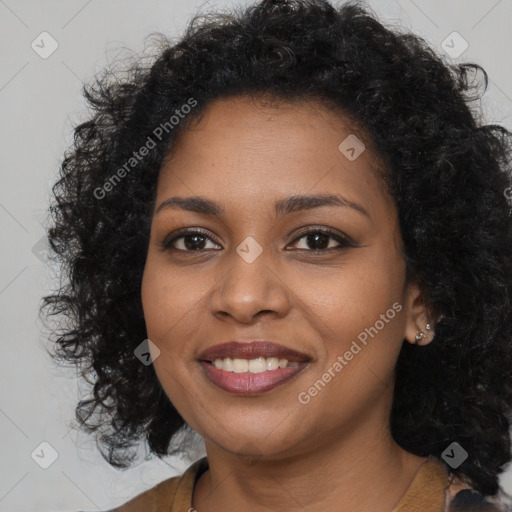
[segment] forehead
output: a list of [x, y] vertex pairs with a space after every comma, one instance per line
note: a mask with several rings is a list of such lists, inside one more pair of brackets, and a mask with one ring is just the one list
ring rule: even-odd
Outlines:
[[227, 97], [214, 101], [207, 106], [201, 119], [181, 134], [161, 168], [157, 191], [157, 201], [171, 195], [207, 196], [226, 204], [244, 203], [245, 208], [258, 207], [286, 196], [310, 193], [340, 193], [349, 199], [364, 200], [374, 215], [379, 215], [379, 209], [394, 209], [394, 204], [385, 192], [385, 186], [376, 169], [382, 164], [372, 148], [372, 143], [355, 122], [338, 110], [329, 109], [324, 103], [315, 100], [286, 102], [259, 97]]

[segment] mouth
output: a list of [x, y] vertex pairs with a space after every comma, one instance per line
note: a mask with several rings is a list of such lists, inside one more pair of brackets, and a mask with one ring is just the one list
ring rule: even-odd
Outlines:
[[278, 386], [287, 382], [309, 365], [311, 358], [306, 354], [269, 341], [238, 342], [234, 341], [211, 347], [202, 353], [199, 358], [199, 362], [207, 378], [214, 384], [225, 391], [236, 394], [249, 395], [260, 394], [271, 390]]

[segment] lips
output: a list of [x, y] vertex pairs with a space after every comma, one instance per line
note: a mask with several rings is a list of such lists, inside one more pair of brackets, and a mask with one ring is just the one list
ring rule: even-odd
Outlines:
[[[200, 355], [199, 361], [205, 376], [219, 388], [230, 393], [240, 395], [253, 395], [265, 393], [289, 381], [296, 375], [308, 367], [311, 358], [306, 354], [269, 341], [260, 340], [249, 342], [240, 342], [234, 341], [210, 347]], [[248, 368], [240, 363], [245, 363], [249, 362]], [[266, 371], [264, 365], [268, 365]]]
[[266, 340], [259, 340], [250, 342], [241, 342], [233, 341], [218, 345], [213, 346], [205, 350], [199, 357], [200, 360], [212, 362], [216, 359], [232, 358], [245, 359], [267, 358], [276, 357], [282, 359], [286, 359], [290, 362], [308, 362], [311, 358], [306, 354]]

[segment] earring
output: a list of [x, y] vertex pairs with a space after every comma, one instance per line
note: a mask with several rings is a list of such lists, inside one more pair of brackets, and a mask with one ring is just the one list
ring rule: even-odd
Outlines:
[[[415, 339], [415, 344], [419, 344], [420, 341], [425, 337], [425, 333], [422, 331], [417, 331], [417, 333]], [[425, 329], [430, 333], [432, 330], [430, 323], [428, 323], [425, 325]]]
[[424, 338], [425, 334], [422, 330], [421, 332], [417, 332], [415, 339], [415, 344], [417, 344]]

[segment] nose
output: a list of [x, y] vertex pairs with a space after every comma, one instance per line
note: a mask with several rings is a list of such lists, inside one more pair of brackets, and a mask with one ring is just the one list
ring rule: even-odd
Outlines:
[[248, 324], [253, 323], [264, 314], [282, 318], [288, 313], [291, 303], [291, 293], [282, 276], [272, 263], [271, 258], [265, 255], [265, 251], [252, 262], [245, 261], [237, 252], [233, 251], [226, 264], [229, 269], [215, 287], [211, 296], [211, 308], [212, 314], [222, 319], [229, 317], [240, 323]]

